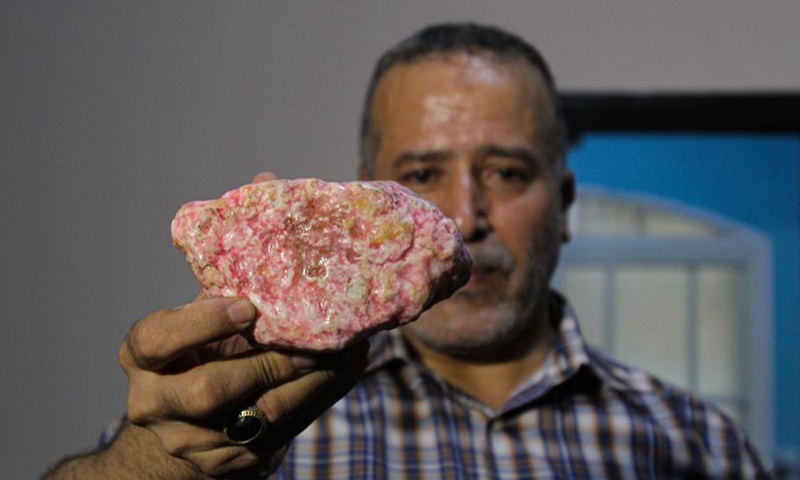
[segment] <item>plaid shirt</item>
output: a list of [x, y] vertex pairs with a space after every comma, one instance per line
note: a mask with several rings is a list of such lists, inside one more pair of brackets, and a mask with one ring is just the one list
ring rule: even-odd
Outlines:
[[451, 386], [416, 360], [396, 330], [373, 336], [373, 362], [360, 384], [295, 439], [275, 479], [508, 479], [557, 478], [561, 479], [692, 478], [768, 478], [755, 451], [732, 421], [711, 405], [664, 383], [646, 373], [618, 363], [587, 346], [582, 337], [573, 311], [555, 294], [558, 331], [556, 345], [543, 366], [524, 383], [501, 409], [493, 410]]

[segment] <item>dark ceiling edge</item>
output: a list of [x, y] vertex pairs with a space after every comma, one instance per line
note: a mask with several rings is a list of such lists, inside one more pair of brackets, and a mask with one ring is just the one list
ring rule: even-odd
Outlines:
[[695, 92], [690, 93], [676, 92], [641, 93], [597, 92], [565, 91], [561, 95], [565, 114], [572, 138], [576, 140], [585, 133], [596, 132], [762, 132], [767, 133], [800, 132], [800, 91], [743, 93]]

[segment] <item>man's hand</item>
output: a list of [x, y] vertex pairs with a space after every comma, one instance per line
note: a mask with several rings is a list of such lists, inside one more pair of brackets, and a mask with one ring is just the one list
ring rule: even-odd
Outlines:
[[[176, 309], [155, 312], [137, 323], [126, 338], [119, 352], [119, 360], [129, 380], [128, 417], [133, 425], [125, 428], [109, 448], [65, 460], [46, 476], [47, 480], [126, 478], [166, 480], [220, 478], [259, 478], [273, 472], [281, 462], [290, 441], [351, 388], [367, 366], [368, 341], [336, 354], [314, 355], [253, 348], [241, 334], [249, 330], [256, 315], [254, 307], [245, 300], [233, 298], [199, 299]], [[266, 432], [256, 443], [246, 446], [230, 445], [222, 430], [241, 410], [255, 404], [270, 422]], [[273, 173], [261, 172], [253, 179], [253, 183], [277, 179]]]
[[[277, 467], [290, 440], [353, 386], [367, 365], [367, 342], [339, 353], [319, 356], [253, 349], [239, 334], [250, 328], [256, 311], [248, 301], [230, 298], [200, 300], [176, 309], [157, 312], [138, 322], [127, 337], [120, 351], [120, 362], [129, 379], [129, 398], [128, 415], [131, 422], [152, 432], [165, 452], [190, 463], [199, 470], [213, 477], [241, 477], [269, 474]], [[270, 425], [263, 437], [254, 444], [245, 447], [232, 445], [224, 437], [223, 428], [237, 412], [254, 403], [267, 417]]]

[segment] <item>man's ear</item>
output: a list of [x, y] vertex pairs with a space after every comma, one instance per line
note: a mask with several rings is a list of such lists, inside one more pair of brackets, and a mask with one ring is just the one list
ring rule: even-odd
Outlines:
[[567, 243], [571, 238], [571, 233], [569, 227], [569, 210], [576, 198], [576, 185], [574, 172], [568, 169], [562, 175], [560, 186], [560, 195], [562, 216], [561, 237], [563, 243]]
[[270, 172], [260, 172], [255, 176], [251, 182], [252, 183], [258, 183], [267, 181], [276, 180], [278, 177], [274, 173]]

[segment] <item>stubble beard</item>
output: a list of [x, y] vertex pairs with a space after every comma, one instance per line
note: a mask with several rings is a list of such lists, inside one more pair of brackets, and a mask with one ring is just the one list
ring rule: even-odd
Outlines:
[[496, 280], [478, 289], [457, 292], [449, 299], [436, 305], [418, 320], [404, 327], [407, 333], [432, 350], [458, 358], [480, 358], [504, 356], [518, 350], [508, 348], [530, 338], [531, 346], [537, 340], [531, 336], [542, 329], [536, 323], [535, 309], [545, 301], [549, 291], [549, 282], [559, 258], [561, 213], [556, 210], [549, 214], [545, 230], [535, 238], [530, 250], [527, 268], [520, 272], [520, 278], [514, 278], [515, 260], [503, 245], [477, 246], [470, 249], [476, 260], [476, 265], [486, 262], [502, 268], [500, 275]]

